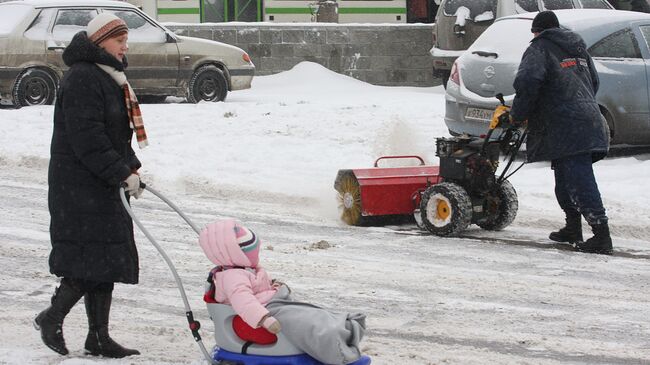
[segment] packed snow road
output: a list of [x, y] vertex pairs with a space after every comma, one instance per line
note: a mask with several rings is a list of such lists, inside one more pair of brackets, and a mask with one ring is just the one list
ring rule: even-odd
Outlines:
[[[611, 222], [617, 256], [588, 255], [554, 248], [545, 237], [563, 221], [553, 195], [552, 174], [547, 164], [525, 165], [511, 180], [519, 195], [519, 213], [513, 224], [501, 232], [485, 232], [473, 226], [462, 238], [440, 238], [420, 233], [413, 224], [382, 227], [348, 227], [338, 221], [333, 183], [338, 168], [367, 167], [380, 155], [418, 153], [435, 165], [433, 138], [444, 134], [444, 98], [440, 88], [381, 88], [357, 82], [315, 66], [303, 65], [288, 73], [257, 78], [251, 91], [232, 93], [226, 103], [142, 105], [151, 146], [137, 153], [143, 162], [143, 180], [177, 204], [199, 227], [222, 217], [236, 217], [259, 234], [263, 245], [261, 261], [271, 275], [289, 284], [298, 298], [325, 306], [367, 313], [368, 332], [362, 348], [379, 365], [480, 364], [650, 364], [650, 200], [646, 185], [650, 175], [650, 155], [609, 159], [596, 164], [596, 173]], [[30, 322], [47, 305], [57, 281], [48, 271], [49, 244], [47, 198], [47, 168], [52, 115], [51, 106], [0, 111], [0, 364], [62, 364], [66, 365], [115, 364], [201, 364], [203, 360], [187, 328], [182, 302], [169, 269], [142, 233], [136, 230], [141, 270], [140, 285], [116, 285], [110, 333], [118, 342], [141, 351], [143, 355], [121, 360], [103, 360], [83, 356], [82, 349], [87, 327], [82, 303], [75, 307], [65, 321], [64, 332], [71, 355], [63, 358], [45, 347]], [[183, 220], [147, 191], [141, 199], [132, 201], [135, 213], [168, 253], [180, 273], [207, 347], [213, 346], [213, 327], [202, 302], [203, 286], [211, 265], [198, 246], [196, 234]]]
[[[200, 226], [222, 216], [236, 216], [256, 229], [266, 248], [261, 255], [269, 272], [287, 282], [302, 299], [331, 307], [367, 312], [369, 333], [363, 347], [376, 364], [510, 364], [514, 363], [553, 364], [641, 364], [650, 362], [648, 288], [650, 280], [650, 260], [609, 257], [467, 239], [447, 239], [401, 232], [404, 227], [348, 227], [299, 213], [296, 202], [287, 204], [283, 196], [251, 197], [210, 197], [204, 193], [175, 193], [166, 194]], [[81, 354], [86, 325], [82, 304], [74, 308], [63, 328], [74, 360], [66, 360], [45, 348], [30, 323], [35, 314], [47, 304], [56, 280], [48, 273], [47, 256], [49, 249], [44, 162], [31, 161], [19, 166], [3, 165], [0, 174], [1, 215], [0, 238], [0, 307], [1, 338], [0, 355], [1, 364], [93, 364], [98, 362]], [[117, 285], [111, 332], [120, 341], [141, 350], [143, 355], [111, 364], [199, 364], [202, 359], [186, 327], [182, 303], [167, 267], [147, 239], [138, 231], [137, 239], [141, 256], [141, 283], [136, 286]], [[133, 203], [134, 211], [170, 255], [183, 280], [196, 316], [203, 321], [203, 336], [208, 347], [213, 344], [211, 323], [201, 302], [203, 284], [210, 265], [197, 244], [194, 232], [174, 213], [150, 193]], [[530, 232], [529, 228], [515, 227], [511, 233]]]

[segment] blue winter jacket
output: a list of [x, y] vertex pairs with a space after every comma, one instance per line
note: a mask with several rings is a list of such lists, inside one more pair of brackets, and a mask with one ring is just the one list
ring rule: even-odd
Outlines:
[[586, 49], [585, 41], [578, 34], [562, 28], [552, 28], [542, 32], [532, 40], [522, 58], [514, 83], [516, 93], [511, 112], [512, 120], [519, 121], [528, 120], [528, 136], [526, 144], [528, 162], [546, 161], [584, 153], [591, 153], [594, 161], [601, 159], [606, 155], [609, 147], [609, 129], [596, 101], [595, 97], [599, 84], [599, 79], [592, 60]]

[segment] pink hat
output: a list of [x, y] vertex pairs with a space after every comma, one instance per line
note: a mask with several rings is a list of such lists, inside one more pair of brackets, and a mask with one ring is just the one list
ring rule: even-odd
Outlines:
[[240, 248], [248, 258], [253, 266], [256, 266], [259, 261], [259, 241], [257, 237], [254, 232], [245, 227], [239, 225], [235, 225], [235, 232], [236, 240]]
[[200, 245], [207, 257], [215, 264], [225, 266], [245, 266], [256, 267], [259, 261], [259, 255], [260, 241], [254, 233], [239, 222], [233, 219], [224, 219], [208, 224], [201, 232], [199, 238]]

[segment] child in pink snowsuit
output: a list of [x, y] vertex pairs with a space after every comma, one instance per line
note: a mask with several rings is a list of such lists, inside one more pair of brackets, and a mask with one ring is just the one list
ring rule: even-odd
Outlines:
[[321, 362], [329, 364], [346, 364], [356, 361], [360, 356], [359, 343], [365, 332], [365, 315], [358, 313], [349, 314], [330, 311], [310, 304], [293, 301], [290, 296], [290, 291], [285, 285], [274, 282], [259, 264], [260, 240], [253, 232], [231, 218], [209, 224], [200, 234], [199, 242], [206, 255], [219, 269], [214, 271], [213, 280], [215, 287], [215, 300], [220, 303], [231, 305], [236, 313], [249, 325], [254, 328], [265, 327], [269, 332], [276, 333], [281, 331], [294, 345]]

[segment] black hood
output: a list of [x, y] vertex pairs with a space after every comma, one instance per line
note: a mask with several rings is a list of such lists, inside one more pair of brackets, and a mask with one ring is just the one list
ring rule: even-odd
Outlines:
[[122, 72], [127, 66], [126, 56], [121, 63], [115, 57], [93, 43], [89, 40], [85, 31], [79, 31], [73, 38], [69, 45], [65, 49], [62, 56], [65, 63], [69, 67], [78, 62], [89, 62], [102, 64], [113, 67]]
[[574, 32], [560, 28], [552, 28], [543, 31], [530, 42], [534, 42], [543, 39], [545, 39], [555, 44], [570, 55], [573, 56], [578, 56], [583, 55], [586, 49], [586, 45], [581, 36]]

